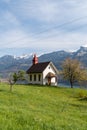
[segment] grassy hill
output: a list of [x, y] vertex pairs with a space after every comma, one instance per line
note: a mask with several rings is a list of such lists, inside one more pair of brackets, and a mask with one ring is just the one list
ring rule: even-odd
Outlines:
[[11, 94], [9, 91], [9, 85], [5, 84], [0, 84], [0, 130], [87, 130], [87, 101], [85, 97], [85, 99], [81, 98], [83, 95], [87, 95], [87, 91], [85, 90], [77, 89], [54, 87], [33, 86], [23, 85], [14, 85], [13, 87], [13, 91]]

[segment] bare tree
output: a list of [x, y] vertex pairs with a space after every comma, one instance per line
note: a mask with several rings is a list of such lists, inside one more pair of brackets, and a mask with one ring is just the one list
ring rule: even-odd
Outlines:
[[71, 88], [73, 88], [73, 84], [76, 82], [79, 82], [87, 80], [86, 72], [82, 65], [78, 60], [74, 59], [71, 59], [69, 58], [65, 60], [62, 65], [62, 73], [61, 73], [64, 79], [69, 81], [71, 86]]

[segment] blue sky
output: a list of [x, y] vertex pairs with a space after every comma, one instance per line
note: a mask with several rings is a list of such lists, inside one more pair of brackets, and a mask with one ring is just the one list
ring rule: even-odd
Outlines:
[[87, 0], [36, 0], [0, 0], [0, 51], [0, 55], [10, 54], [15, 55], [20, 55], [26, 53], [43, 53], [55, 51], [62, 50], [70, 51], [79, 49], [80, 46], [87, 46]]

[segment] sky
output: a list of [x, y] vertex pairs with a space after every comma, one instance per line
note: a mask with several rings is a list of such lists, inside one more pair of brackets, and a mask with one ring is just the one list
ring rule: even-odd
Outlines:
[[80, 48], [80, 46], [87, 46], [87, 0], [0, 0], [0, 56], [7, 54], [15, 55], [19, 55], [29, 53], [36, 53], [38, 54], [43, 53], [47, 53], [55, 51], [63, 50], [68, 51], [72, 51], [76, 50]]

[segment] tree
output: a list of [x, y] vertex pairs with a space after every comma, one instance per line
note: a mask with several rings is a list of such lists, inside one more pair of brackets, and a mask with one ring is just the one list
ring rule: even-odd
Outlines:
[[9, 81], [10, 87], [10, 91], [12, 92], [13, 85], [17, 82], [18, 78], [17, 74], [15, 73], [12, 74], [12, 72], [9, 76], [8, 83]]
[[13, 85], [18, 81], [21, 80], [23, 80], [21, 81], [25, 80], [25, 71], [21, 70], [17, 72], [13, 72], [15, 73], [9, 75], [9, 81], [8, 79], [10, 86], [10, 91], [12, 92]]
[[20, 72], [19, 70], [17, 74], [18, 76], [18, 80], [23, 80], [21, 81], [25, 80], [25, 71], [24, 70], [20, 70]]
[[65, 60], [62, 65], [62, 73], [61, 73], [64, 79], [69, 81], [72, 89], [73, 87], [73, 86], [75, 82], [79, 82], [87, 80], [86, 78], [87, 76], [86, 77], [86, 72], [82, 65], [78, 60], [74, 59], [71, 59], [69, 58]]

